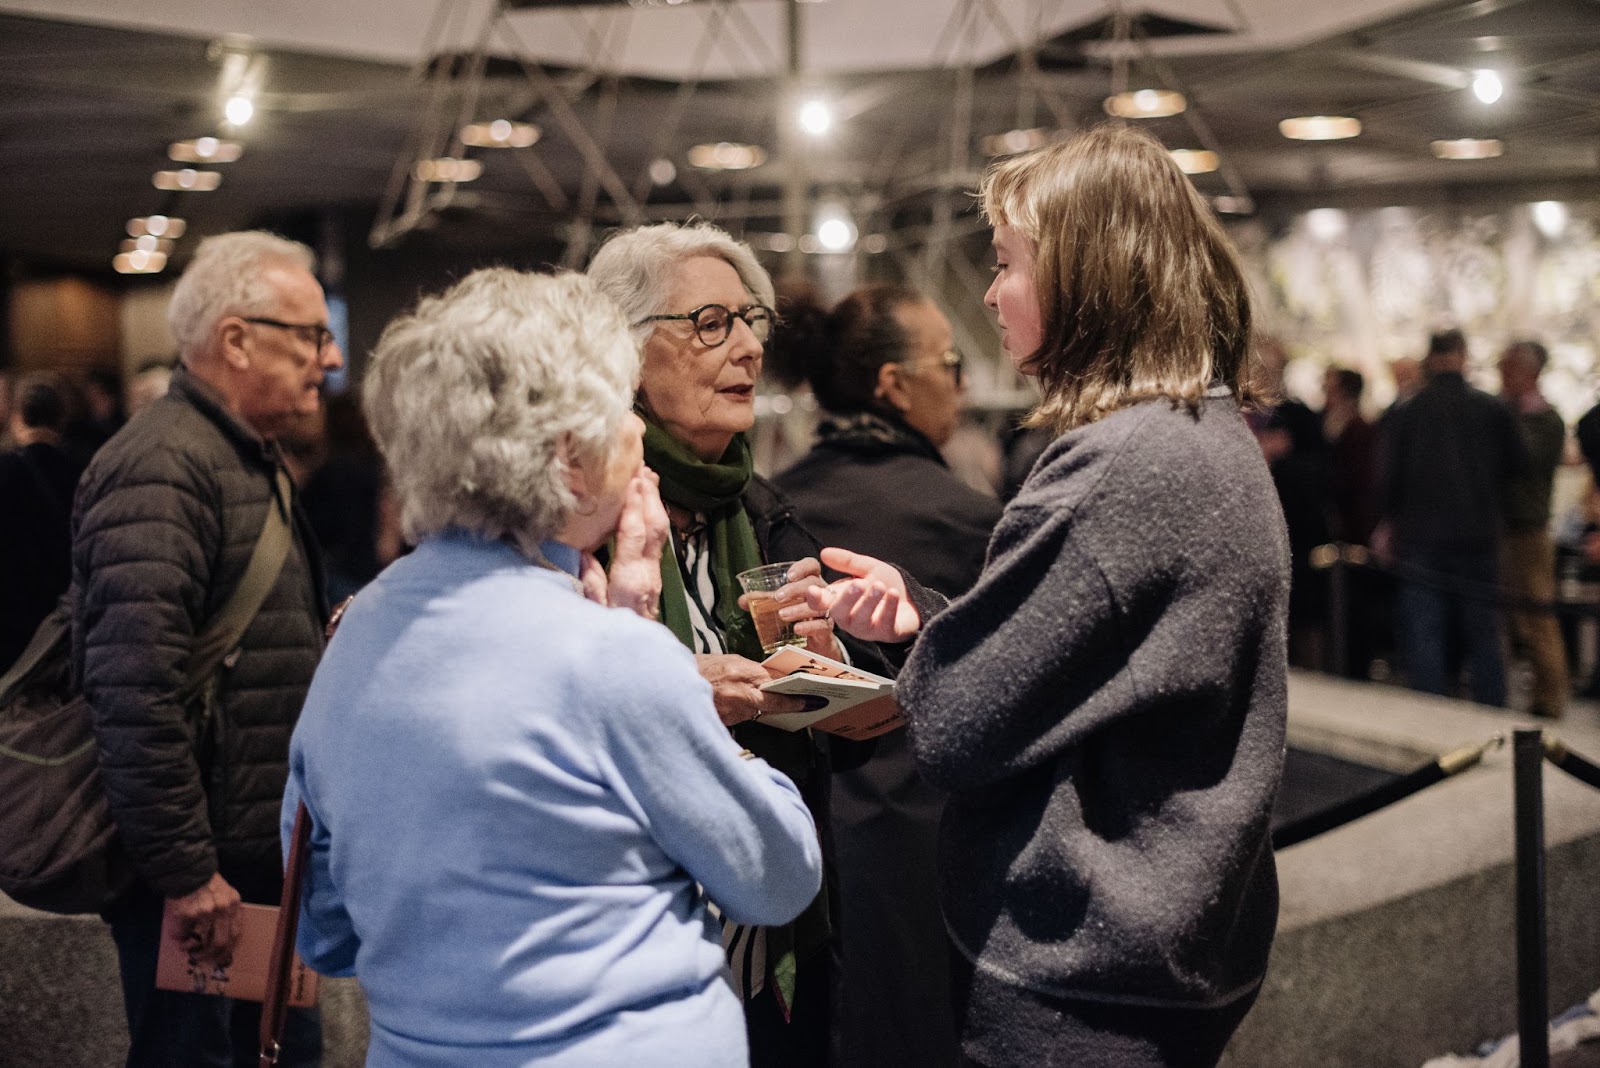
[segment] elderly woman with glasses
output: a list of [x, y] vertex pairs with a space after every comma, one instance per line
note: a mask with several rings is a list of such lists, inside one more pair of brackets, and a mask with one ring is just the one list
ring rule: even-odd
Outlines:
[[[364, 402], [415, 549], [355, 596], [316, 674], [292, 743], [283, 834], [302, 798], [312, 819], [311, 858], [298, 949], [317, 971], [359, 977], [371, 1008], [372, 1065], [748, 1065], [741, 1005], [727, 985], [718, 925], [706, 905], [743, 924], [785, 924], [813, 900], [822, 879], [818, 832], [794, 784], [729, 737], [690, 655], [655, 622], [655, 575], [667, 524], [642, 456], [642, 425], [631, 409], [640, 355], [617, 309], [580, 276], [549, 277], [481, 270], [388, 327], [370, 360]], [[615, 546], [610, 585], [587, 554], [608, 540]]]
[[[790, 776], [824, 824], [828, 768], [826, 754], [807, 732], [785, 732], [758, 722], [764, 714], [802, 710], [801, 700], [758, 689], [769, 677], [751, 617], [739, 607], [738, 572], [769, 562], [798, 561], [780, 601], [821, 583], [817, 541], [796, 522], [792, 508], [769, 483], [754, 473], [746, 433], [753, 425], [756, 387], [773, 321], [773, 283], [750, 249], [711, 225], [659, 224], [619, 233], [599, 249], [587, 273], [600, 289], [619, 303], [643, 347], [643, 369], [635, 407], [645, 421], [645, 461], [658, 474], [672, 534], [661, 556], [661, 620], [694, 654], [724, 722], [739, 742]], [[826, 972], [829, 925], [826, 895], [820, 895], [793, 925], [754, 928], [725, 917], [724, 946], [737, 991], [745, 998], [753, 1064], [807, 1066], [826, 1063], [828, 1037]], [[802, 602], [782, 610], [813, 651], [836, 658], [843, 655], [829, 623]]]
[[[950, 470], [939, 451], [956, 429], [961, 412], [961, 365], [948, 318], [924, 295], [901, 285], [875, 284], [855, 290], [829, 311], [806, 293], [783, 304], [784, 327], [771, 344], [772, 369], [790, 381], [806, 381], [825, 412], [814, 448], [774, 480], [793, 502], [803, 523], [826, 544], [896, 562], [923, 584], [951, 598], [967, 591], [978, 578], [990, 534], [1002, 511], [996, 499], [972, 489]], [[841, 964], [835, 1025], [840, 1065], [912, 1064], [934, 1068], [962, 1063], [949, 1008], [948, 956], [936, 892], [936, 839], [942, 799], [916, 772], [905, 731], [881, 737], [870, 762], [833, 776], [830, 803], [841, 909]]]

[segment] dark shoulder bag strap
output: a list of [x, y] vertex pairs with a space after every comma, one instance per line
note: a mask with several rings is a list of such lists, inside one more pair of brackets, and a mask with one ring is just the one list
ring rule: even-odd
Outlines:
[[294, 538], [289, 515], [292, 489], [286, 472], [280, 467], [276, 472], [273, 498], [269, 503], [266, 518], [244, 575], [226, 603], [197, 639], [189, 660], [181, 701], [186, 706], [198, 696], [256, 616], [277, 580]]
[[303, 801], [297, 806], [289, 852], [285, 859], [285, 872], [259, 1027], [259, 1068], [273, 1068], [278, 1062], [288, 1006], [288, 995], [304, 879], [303, 871], [309, 855], [310, 819], [308, 811]]
[[[285, 871], [259, 1028], [259, 1068], [273, 1068], [279, 1059], [282, 1033], [285, 1025], [300, 909], [304, 886], [304, 870], [309, 860], [311, 821], [305, 802], [301, 801], [297, 806], [288, 854], [285, 858]], [[352, 599], [348, 597], [332, 611], [325, 633], [330, 640]]]

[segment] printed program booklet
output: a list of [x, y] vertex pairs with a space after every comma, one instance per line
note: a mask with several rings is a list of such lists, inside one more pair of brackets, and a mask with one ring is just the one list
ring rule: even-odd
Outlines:
[[[265, 994], [278, 912], [275, 906], [241, 904], [237, 921], [239, 932], [232, 963], [228, 968], [214, 968], [198, 963], [181, 943], [178, 923], [169, 905], [164, 913], [156, 980], [157, 989], [226, 996], [242, 1000], [262, 1001]], [[292, 957], [287, 1003], [296, 1007], [311, 1007], [317, 1004], [318, 976], [304, 964], [297, 954]]]
[[784, 674], [762, 685], [761, 690], [803, 697], [810, 707], [805, 711], [764, 715], [761, 723], [790, 731], [811, 728], [855, 740], [875, 737], [904, 725], [905, 718], [894, 698], [894, 681], [794, 646], [785, 646], [762, 662], [770, 670]]

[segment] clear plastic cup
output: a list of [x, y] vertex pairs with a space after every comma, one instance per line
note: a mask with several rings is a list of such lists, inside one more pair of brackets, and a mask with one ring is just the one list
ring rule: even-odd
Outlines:
[[768, 564], [739, 573], [737, 579], [746, 595], [745, 602], [755, 624], [758, 637], [765, 653], [770, 655], [785, 645], [804, 645], [805, 639], [795, 633], [793, 624], [780, 618], [779, 611], [784, 604], [792, 603], [793, 599], [779, 603], [775, 592], [788, 583], [788, 573], [795, 561]]

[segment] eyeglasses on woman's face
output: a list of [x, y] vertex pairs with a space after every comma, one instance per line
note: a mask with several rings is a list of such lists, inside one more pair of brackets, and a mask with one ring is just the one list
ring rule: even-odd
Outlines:
[[717, 347], [725, 343], [731, 334], [735, 318], [743, 320], [758, 341], [764, 344], [770, 336], [775, 316], [774, 310], [764, 305], [752, 304], [739, 309], [731, 309], [721, 304], [709, 303], [685, 313], [652, 315], [638, 321], [638, 325], [646, 322], [683, 320], [691, 323], [700, 342], [708, 347]]
[[932, 363], [950, 370], [957, 386], [962, 383], [964, 360], [960, 353], [952, 349], [938, 355], [903, 361], [899, 361], [902, 366], [914, 367], [924, 363]]

